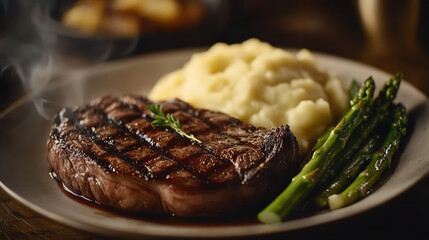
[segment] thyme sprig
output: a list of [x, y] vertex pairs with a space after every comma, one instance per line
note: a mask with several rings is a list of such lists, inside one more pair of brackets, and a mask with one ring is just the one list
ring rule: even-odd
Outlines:
[[174, 130], [179, 134], [192, 140], [198, 143], [202, 143], [199, 139], [195, 138], [193, 134], [188, 134], [183, 131], [180, 127], [180, 122], [174, 118], [174, 116], [170, 113], [165, 114], [162, 109], [161, 105], [158, 106], [154, 104], [152, 104], [148, 106], [149, 110], [153, 113], [153, 117], [154, 119], [151, 123], [152, 126], [157, 127], [170, 127]]

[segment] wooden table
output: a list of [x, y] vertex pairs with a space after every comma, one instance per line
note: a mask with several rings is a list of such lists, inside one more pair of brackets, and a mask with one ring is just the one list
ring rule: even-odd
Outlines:
[[2, 188], [0, 191], [0, 239], [32, 240], [45, 239], [43, 240], [50, 239], [76, 240], [87, 239], [96, 239], [88, 234], [72, 229], [61, 224], [57, 223], [42, 216], [29, 209], [9, 196]]

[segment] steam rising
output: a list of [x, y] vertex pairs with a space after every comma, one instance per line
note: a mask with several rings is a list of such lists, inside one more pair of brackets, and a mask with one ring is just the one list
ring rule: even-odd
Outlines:
[[[0, 48], [2, 52], [6, 52], [9, 65], [16, 71], [28, 96], [33, 102], [40, 115], [45, 118], [51, 119], [53, 115], [58, 109], [60, 104], [70, 102], [81, 102], [82, 98], [82, 77], [78, 70], [83, 68], [64, 59], [53, 51], [45, 47], [35, 35], [30, 38], [22, 39], [22, 36], [10, 35], [1, 43]], [[64, 84], [70, 85], [67, 90], [67, 94], [58, 91], [58, 96], [53, 96], [51, 93]], [[30, 26], [27, 26], [27, 31], [31, 31]]]
[[[84, 77], [79, 69], [66, 64], [66, 62], [51, 52], [43, 52], [42, 49], [32, 46], [23, 46], [23, 51], [34, 58], [30, 59], [20, 58], [13, 58], [12, 63], [18, 74], [21, 80], [29, 98], [33, 101], [34, 105], [41, 116], [47, 119], [51, 119], [58, 109], [68, 104], [83, 104], [83, 84]], [[67, 86], [64, 92], [64, 86]]]
[[[113, 42], [103, 41], [102, 44], [97, 44], [88, 49], [90, 53], [97, 53], [91, 60], [74, 55], [70, 52], [59, 51], [60, 47], [65, 48], [67, 44], [63, 44], [64, 36], [61, 36], [51, 24], [53, 20], [37, 5], [38, 1], [31, 1], [21, 0], [16, 2], [15, 17], [10, 24], [9, 31], [0, 41], [0, 52], [6, 55], [7, 62], [16, 70], [25, 90], [42, 117], [49, 119], [62, 107], [69, 105], [83, 104], [84, 82], [85, 78], [84, 71], [95, 64], [106, 61], [110, 57], [114, 50]], [[135, 48], [138, 38], [127, 41], [127, 45], [122, 46], [124, 55], [130, 53]], [[79, 48], [81, 43], [77, 40], [74, 44]], [[46, 4], [46, 2], [41, 1], [40, 4]], [[56, 26], [60, 27], [58, 21]]]

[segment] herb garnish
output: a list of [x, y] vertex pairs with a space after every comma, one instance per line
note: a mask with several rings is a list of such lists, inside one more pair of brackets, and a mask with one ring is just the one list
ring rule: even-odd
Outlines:
[[186, 137], [196, 142], [200, 143], [202, 142], [193, 136], [195, 135], [186, 133], [180, 128], [180, 124], [179, 121], [175, 119], [173, 115], [170, 113], [164, 114], [163, 110], [161, 105], [158, 106], [154, 104], [152, 104], [148, 106], [148, 107], [153, 114], [153, 118], [156, 119], [151, 122], [151, 126], [158, 127], [170, 127], [174, 130], [181, 135]]

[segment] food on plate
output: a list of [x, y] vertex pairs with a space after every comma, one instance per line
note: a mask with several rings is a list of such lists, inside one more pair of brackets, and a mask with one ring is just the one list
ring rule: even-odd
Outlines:
[[[322, 144], [314, 151], [311, 158], [304, 166], [298, 175], [294, 177], [288, 186], [274, 201], [258, 214], [258, 219], [262, 222], [267, 223], [280, 222], [303, 207], [312, 197], [316, 193], [338, 175], [342, 168], [347, 171], [347, 164], [358, 159], [352, 157], [356, 154], [362, 154], [362, 147], [367, 147], [364, 141], [371, 141], [372, 136], [379, 134], [386, 125], [391, 126], [387, 136], [383, 135], [384, 145], [376, 149], [369, 164], [362, 164], [363, 167], [368, 166], [366, 170], [362, 171], [358, 176], [345, 174], [351, 181], [355, 180], [344, 192], [339, 195], [334, 194], [347, 188], [347, 184], [335, 190], [329, 189], [330, 193], [326, 197], [324, 192], [316, 198], [316, 203], [323, 202], [323, 197], [329, 198], [329, 204], [332, 209], [349, 204], [368, 194], [374, 184], [378, 181], [385, 169], [389, 166], [394, 153], [398, 150], [399, 140], [405, 135], [406, 121], [405, 108], [401, 105], [395, 105], [393, 101], [398, 91], [402, 77], [399, 73], [389, 80], [379, 92], [378, 96], [373, 100], [375, 85], [374, 81], [371, 77], [367, 79], [352, 102], [349, 110], [329, 133], [328, 137], [324, 139]], [[318, 206], [323, 207], [324, 203]]]
[[71, 27], [87, 34], [92, 34], [122, 37], [127, 37], [156, 32], [176, 31], [182, 29], [187, 29], [197, 27], [203, 20], [206, 14], [205, 9], [199, 1], [193, 0], [78, 0], [68, 9], [64, 13], [61, 20], [64, 25]]
[[107, 96], [95, 100], [88, 105], [62, 109], [55, 118], [48, 142], [48, 158], [54, 171], [65, 187], [74, 193], [102, 205], [128, 211], [189, 217], [203, 217], [224, 215], [241, 212], [254, 213], [262, 223], [278, 223], [306, 209], [338, 208], [351, 204], [368, 195], [389, 166], [402, 138], [406, 132], [407, 119], [404, 105], [394, 103], [403, 76], [399, 73], [386, 82], [375, 97], [375, 82], [371, 76], [362, 85], [353, 81], [348, 93], [334, 74], [320, 69], [310, 51], [302, 50], [295, 55], [255, 39], [251, 39], [240, 44], [216, 44], [206, 52], [195, 54], [183, 68], [166, 75], [154, 86], [148, 98], [133, 95]]
[[318, 67], [314, 57], [308, 50], [302, 50], [294, 54], [255, 39], [251, 39], [239, 44], [228, 45], [223, 43], [217, 43], [205, 52], [194, 54], [191, 59], [184, 67], [166, 75], [156, 84], [150, 93], [149, 98], [156, 100], [165, 100], [177, 98], [187, 102], [193, 106], [223, 112], [253, 125], [270, 128], [288, 124], [299, 142], [302, 156], [307, 152], [319, 136], [325, 132], [335, 119], [339, 117], [349, 106], [348, 94], [342, 85], [341, 80], [332, 73], [323, 70]]
[[[159, 214], [165, 213], [177, 216], [189, 217], [212, 216], [241, 211], [256, 211], [271, 200], [285, 188], [292, 176], [298, 172], [300, 163], [298, 143], [287, 125], [271, 128], [255, 127], [223, 113], [195, 108], [180, 100], [154, 102], [142, 97], [125, 95], [120, 97], [108, 96], [95, 100], [87, 106], [65, 108], [55, 117], [47, 145], [48, 151], [48, 158], [53, 170], [66, 188], [76, 194], [105, 206], [132, 211]], [[177, 126], [189, 136], [154, 121], [157, 115], [162, 115], [174, 122], [180, 122]], [[191, 133], [197, 140], [189, 137]]]
[[333, 194], [338, 193], [348, 186], [367, 165], [373, 154], [380, 146], [380, 141], [384, 140], [385, 134], [379, 129], [383, 128], [379, 125], [386, 125], [386, 121], [390, 118], [389, 113], [391, 112], [392, 102], [398, 92], [402, 76], [398, 74], [385, 83], [378, 96], [374, 101], [371, 114], [365, 122], [358, 127], [354, 134], [348, 142], [342, 154], [343, 162], [348, 164], [342, 164], [344, 167], [340, 173], [337, 171], [332, 171], [330, 176], [326, 179], [333, 179], [335, 174], [337, 176], [315, 199], [316, 206], [323, 207], [327, 206], [329, 196]]
[[392, 114], [392, 118], [388, 134], [384, 141], [382, 146], [373, 153], [371, 160], [367, 166], [345, 190], [338, 194], [328, 196], [330, 209], [336, 209], [355, 202], [360, 199], [368, 195], [373, 186], [378, 182], [382, 175], [391, 164], [392, 158], [398, 149], [401, 138], [406, 135], [407, 119], [405, 108], [402, 104], [398, 104], [393, 107]]

